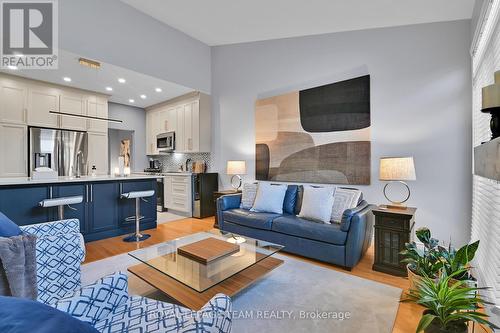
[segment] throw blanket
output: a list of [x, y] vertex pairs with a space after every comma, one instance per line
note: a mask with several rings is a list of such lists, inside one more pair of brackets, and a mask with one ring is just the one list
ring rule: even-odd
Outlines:
[[36, 258], [36, 236], [27, 234], [7, 238], [5, 237], [0, 237], [0, 295], [7, 296], [21, 297], [36, 300], [37, 296]]

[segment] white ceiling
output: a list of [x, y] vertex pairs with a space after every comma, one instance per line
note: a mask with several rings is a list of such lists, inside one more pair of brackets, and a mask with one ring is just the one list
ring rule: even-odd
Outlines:
[[[81, 56], [59, 49], [59, 65], [57, 70], [43, 70], [39, 69], [29, 70], [0, 70], [3, 72], [29, 78], [53, 83], [97, 92], [110, 95], [110, 101], [112, 102], [144, 108], [173, 98], [187, 93], [193, 91], [192, 89], [143, 74], [124, 68], [105, 63], [101, 63], [101, 68], [97, 70], [86, 67], [79, 64], [78, 60]], [[72, 81], [68, 83], [63, 80], [63, 77], [70, 77]], [[118, 82], [118, 78], [123, 78], [127, 81], [123, 84]], [[157, 93], [154, 88], [161, 88], [163, 92]], [[112, 87], [113, 91], [107, 91], [105, 87]], [[139, 96], [143, 94], [147, 96], [145, 100]], [[129, 99], [134, 99], [134, 103], [130, 103]]]
[[470, 19], [472, 15], [474, 0], [208, 0], [120, 0], [141, 11], [211, 46], [318, 34], [394, 26], [464, 19]]

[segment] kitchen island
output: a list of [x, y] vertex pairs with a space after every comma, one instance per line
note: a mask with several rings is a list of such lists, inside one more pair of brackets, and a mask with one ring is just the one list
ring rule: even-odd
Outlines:
[[[19, 225], [26, 225], [57, 220], [57, 207], [43, 208], [39, 206], [39, 202], [45, 199], [74, 196], [83, 196], [83, 202], [72, 206], [75, 210], [65, 207], [64, 214], [65, 218], [76, 218], [80, 220], [80, 229], [86, 241], [91, 241], [130, 233], [134, 232], [135, 222], [126, 220], [127, 217], [135, 215], [135, 200], [120, 199], [122, 193], [133, 191], [156, 190], [156, 182], [157, 176], [135, 174], [125, 177], [101, 176], [93, 177], [89, 176], [75, 177], [61, 177], [49, 180], [32, 180], [28, 178], [0, 178], [0, 211]], [[144, 217], [141, 221], [141, 230], [155, 228], [157, 223], [156, 195], [141, 201], [141, 213]]]

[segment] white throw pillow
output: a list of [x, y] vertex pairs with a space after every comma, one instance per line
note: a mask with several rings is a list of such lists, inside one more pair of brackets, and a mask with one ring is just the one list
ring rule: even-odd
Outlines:
[[258, 185], [258, 183], [247, 183], [243, 184], [241, 201], [240, 208], [245, 209], [251, 209], [253, 206], [256, 197]]
[[264, 212], [282, 214], [283, 212], [283, 204], [287, 188], [287, 184], [279, 185], [259, 182], [256, 197], [251, 211], [260, 212]]
[[320, 187], [304, 186], [301, 210], [298, 216], [301, 218], [318, 221], [325, 223], [330, 224], [331, 217], [333, 204], [334, 200], [335, 187]]
[[333, 206], [331, 216], [331, 222], [337, 223], [341, 223], [343, 213], [346, 209], [355, 208], [357, 205], [361, 195], [361, 191], [353, 189], [349, 189], [337, 188], [335, 192], [334, 197]]

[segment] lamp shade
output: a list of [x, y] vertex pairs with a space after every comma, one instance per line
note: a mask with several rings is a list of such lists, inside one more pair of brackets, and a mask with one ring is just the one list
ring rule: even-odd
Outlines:
[[500, 109], [500, 71], [495, 72], [495, 73], [495, 83], [486, 87], [482, 88], [482, 112], [489, 112], [495, 109]]
[[229, 160], [231, 161], [227, 161], [227, 172], [225, 172], [229, 175], [242, 175], [246, 174], [246, 161], [233, 161]]
[[390, 157], [386, 158], [381, 158], [380, 161], [379, 179], [383, 181], [395, 181], [416, 180], [416, 174], [415, 170], [413, 157]]

